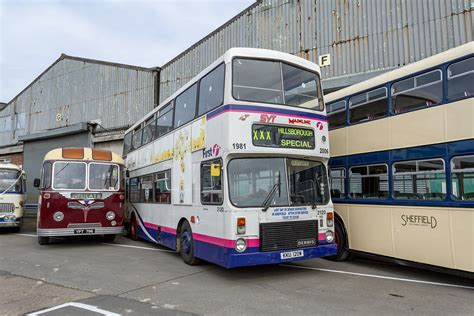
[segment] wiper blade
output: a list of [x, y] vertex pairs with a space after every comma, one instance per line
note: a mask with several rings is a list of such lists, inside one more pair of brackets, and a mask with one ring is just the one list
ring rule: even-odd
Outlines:
[[262, 212], [263, 211], [267, 211], [278, 189], [279, 194], [281, 195], [281, 191], [280, 186], [281, 188], [281, 184], [280, 173], [278, 176], [278, 182], [274, 184], [272, 188], [267, 196], [263, 202], [262, 206], [263, 206]]

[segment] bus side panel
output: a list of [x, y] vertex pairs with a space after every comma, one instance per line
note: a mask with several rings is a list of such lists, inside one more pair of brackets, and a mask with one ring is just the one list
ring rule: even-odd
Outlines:
[[[390, 208], [382, 205], [366, 205], [348, 204], [348, 213], [350, 218], [349, 225], [349, 229], [351, 233], [350, 244], [350, 248], [359, 251], [375, 253], [387, 256], [394, 256], [393, 249], [393, 240], [391, 230], [392, 225], [391, 220], [391, 212]], [[371, 238], [367, 236], [373, 236]]]
[[348, 129], [346, 128], [340, 128], [330, 132], [330, 149], [331, 157], [334, 156], [346, 156], [348, 152]]
[[187, 125], [186, 127], [182, 128], [174, 133], [173, 165], [172, 174], [172, 203], [175, 205], [192, 205], [192, 169], [191, 144], [192, 140], [191, 129], [191, 125]]
[[452, 238], [454, 257], [454, 268], [474, 272], [474, 230], [473, 232], [474, 224], [474, 212], [470, 209], [450, 209], [451, 223]]
[[390, 117], [390, 141], [385, 144], [390, 144], [390, 148], [403, 148], [445, 142], [446, 138], [445, 127], [445, 110], [443, 106], [435, 106], [435, 107], [395, 116]]
[[454, 141], [456, 140], [474, 138], [474, 98], [469, 98], [456, 102], [452, 103], [445, 107], [446, 110], [447, 141]]
[[[349, 134], [348, 135], [348, 155], [359, 153], [362, 153], [375, 151], [386, 150], [389, 148], [389, 126], [388, 119], [380, 119], [369, 122], [352, 126]], [[331, 147], [335, 145], [337, 141], [332, 138], [329, 140], [332, 144]]]
[[450, 236], [450, 226], [449, 209], [443, 209], [435, 207], [392, 206], [393, 214], [393, 228], [395, 248], [395, 256], [402, 259], [441, 266], [449, 268], [454, 268], [453, 262], [452, 247]]

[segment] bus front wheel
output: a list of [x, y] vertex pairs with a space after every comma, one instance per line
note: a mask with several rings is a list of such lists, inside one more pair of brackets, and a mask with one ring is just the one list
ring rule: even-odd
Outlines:
[[195, 265], [200, 263], [200, 260], [194, 256], [194, 248], [195, 246], [191, 228], [188, 222], [186, 220], [182, 225], [180, 232], [179, 239], [179, 252], [184, 262], [189, 265]]
[[335, 242], [337, 245], [337, 252], [335, 255], [327, 257], [329, 259], [336, 262], [343, 261], [349, 258], [350, 254], [349, 250], [348, 249], [348, 244], [347, 235], [346, 235], [341, 223], [337, 220], [335, 222]]
[[41, 245], [47, 245], [49, 242], [49, 237], [42, 236], [38, 236], [38, 243]]

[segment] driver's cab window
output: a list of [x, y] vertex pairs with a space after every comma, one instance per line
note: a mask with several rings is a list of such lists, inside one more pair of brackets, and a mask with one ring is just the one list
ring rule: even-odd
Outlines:
[[51, 176], [52, 166], [51, 162], [45, 162], [43, 166], [41, 180], [41, 187], [42, 189], [46, 189], [51, 187]]

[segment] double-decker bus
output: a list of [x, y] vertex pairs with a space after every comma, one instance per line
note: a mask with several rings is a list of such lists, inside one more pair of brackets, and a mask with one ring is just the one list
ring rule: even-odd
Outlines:
[[233, 48], [228, 51], [127, 131], [124, 140], [125, 163], [129, 171], [127, 200], [129, 216], [129, 232], [133, 238], [142, 238], [176, 250], [187, 264], [196, 264], [200, 258], [227, 268], [292, 261], [334, 255], [336, 248], [333, 239], [333, 209], [329, 194], [327, 167], [329, 155], [328, 131], [318, 66], [308, 61], [292, 55], [263, 49]]
[[452, 273], [474, 272], [474, 46], [474, 42], [463, 45], [335, 92], [326, 96], [331, 146], [330, 176], [332, 185], [331, 191], [336, 213], [336, 239], [338, 243], [338, 253], [335, 259], [343, 260], [353, 251], [400, 259], [405, 262], [450, 269]]
[[34, 186], [41, 189], [38, 205], [37, 226], [38, 241], [40, 245], [48, 244], [51, 237], [86, 235], [104, 235], [104, 239], [109, 242], [113, 241], [116, 235], [124, 232], [123, 217], [125, 200], [124, 189], [124, 165], [122, 157], [110, 151], [91, 148], [59, 148], [50, 151], [45, 155], [41, 173], [41, 179], [34, 179]]
[[26, 177], [24, 172], [20, 166], [5, 162], [0, 162], [0, 228], [7, 228], [15, 232], [20, 231], [23, 222], [24, 206], [26, 194], [26, 187], [25, 183]]

